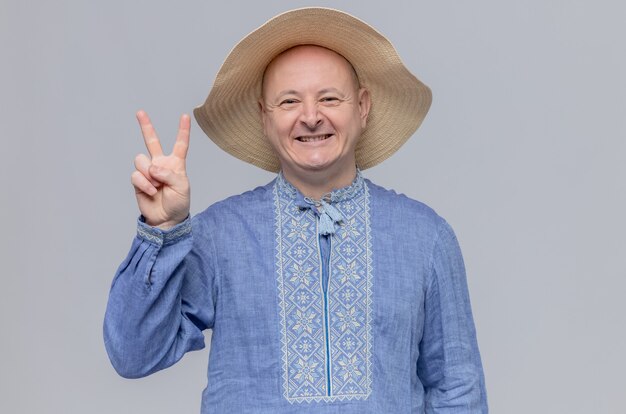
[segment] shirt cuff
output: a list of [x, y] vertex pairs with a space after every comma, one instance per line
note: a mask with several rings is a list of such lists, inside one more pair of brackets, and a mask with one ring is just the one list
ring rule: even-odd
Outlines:
[[191, 234], [191, 220], [189, 214], [184, 221], [169, 229], [165, 230], [146, 224], [144, 215], [140, 215], [137, 221], [137, 237], [146, 241], [160, 246], [173, 243]]

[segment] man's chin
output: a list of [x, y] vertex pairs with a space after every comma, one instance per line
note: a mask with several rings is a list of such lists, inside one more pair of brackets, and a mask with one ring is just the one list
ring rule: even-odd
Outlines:
[[331, 179], [353, 173], [355, 168], [355, 162], [349, 163], [339, 162], [339, 160], [335, 160], [333, 161], [302, 164], [297, 167], [297, 174], [301, 176], [313, 175], [321, 177], [326, 177], [327, 179]]
[[354, 169], [355, 161], [353, 157], [343, 157], [331, 156], [325, 157], [321, 156], [319, 157], [301, 157], [297, 159], [291, 159], [289, 163], [281, 165], [283, 170], [288, 170], [293, 173], [303, 176], [308, 174], [323, 175], [327, 174], [331, 176], [338, 175], [343, 175], [344, 172]]
[[334, 170], [336, 167], [336, 163], [330, 160], [312, 160], [305, 163], [298, 163], [298, 169], [304, 173], [309, 172], [314, 173], [335, 171]]

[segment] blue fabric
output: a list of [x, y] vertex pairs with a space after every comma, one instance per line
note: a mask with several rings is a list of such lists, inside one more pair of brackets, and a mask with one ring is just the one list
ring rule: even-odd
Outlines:
[[105, 346], [116, 372], [127, 378], [142, 377], [175, 364], [186, 352], [204, 348], [204, 329], [213, 329], [207, 384], [202, 397], [202, 413], [488, 413], [486, 393], [461, 251], [451, 225], [424, 204], [376, 185], [359, 174], [350, 186], [332, 192], [324, 201], [333, 208], [334, 233], [319, 234], [321, 210], [302, 202], [303, 196], [280, 175], [269, 184], [217, 203], [166, 232], [146, 225], [141, 216], [128, 256], [119, 267], [112, 284], [104, 322]]

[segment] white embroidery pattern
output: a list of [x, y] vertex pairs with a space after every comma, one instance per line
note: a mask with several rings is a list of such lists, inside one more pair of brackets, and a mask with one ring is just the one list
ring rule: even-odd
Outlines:
[[280, 189], [278, 184], [273, 187], [276, 212], [276, 261], [281, 330], [281, 348], [284, 397], [291, 403], [316, 402], [367, 398], [371, 392], [372, 378], [371, 349], [372, 267], [369, 206], [369, 192], [360, 175], [353, 185], [359, 185], [361, 190], [350, 194], [348, 199], [340, 199], [333, 203], [342, 213], [344, 220], [331, 237], [331, 249], [328, 273], [327, 308], [325, 304], [322, 283], [322, 266], [315, 213], [309, 209], [299, 209], [294, 198]]

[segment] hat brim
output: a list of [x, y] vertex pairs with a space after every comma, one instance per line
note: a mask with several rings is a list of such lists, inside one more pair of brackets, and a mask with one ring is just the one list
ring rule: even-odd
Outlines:
[[354, 67], [361, 85], [369, 90], [372, 103], [366, 127], [356, 146], [356, 162], [360, 169], [370, 168], [386, 159], [399, 149], [421, 124], [427, 113], [432, 100], [431, 90], [408, 71], [392, 44], [381, 34], [369, 25], [349, 14], [333, 9], [315, 7], [292, 10], [274, 17], [242, 39], [230, 52], [220, 69], [205, 103], [194, 109], [194, 115], [201, 128], [221, 149], [242, 160], [269, 171], [277, 172], [280, 168], [279, 159], [264, 136], [259, 105], [262, 78], [265, 68], [279, 54], [286, 50], [299, 45], [317, 45], [333, 50], [346, 58]]

